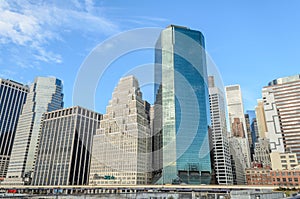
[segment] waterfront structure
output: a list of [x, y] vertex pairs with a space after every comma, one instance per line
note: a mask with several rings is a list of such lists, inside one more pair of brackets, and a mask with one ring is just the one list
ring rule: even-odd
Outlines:
[[272, 170], [290, 170], [298, 166], [297, 155], [296, 153], [286, 153], [272, 152], [271, 154], [270, 152], [270, 157], [272, 166]]
[[155, 81], [156, 85], [155, 89], [156, 99], [155, 105], [154, 132], [156, 143], [154, 143], [154, 160], [159, 160], [160, 162], [154, 173], [153, 182], [157, 184], [170, 184], [175, 183], [198, 184], [209, 184], [211, 176], [211, 168], [210, 153], [208, 135], [208, 127], [210, 123], [209, 112], [209, 99], [207, 81], [207, 71], [204, 38], [201, 32], [180, 26], [171, 25], [162, 31], [156, 45], [155, 58]]
[[243, 105], [242, 99], [242, 95], [240, 87], [240, 85], [231, 85], [225, 87], [226, 95], [227, 107], [229, 119], [230, 128], [232, 137], [239, 137], [240, 145], [242, 148], [243, 155], [245, 160], [246, 167], [249, 168], [251, 160], [249, 143], [248, 140], [248, 135]]
[[152, 170], [151, 165], [151, 150], [150, 113], [150, 104], [143, 100], [137, 79], [131, 76], [121, 78], [118, 84], [115, 88], [106, 110], [106, 114], [103, 115], [103, 119], [100, 123], [100, 127], [96, 132], [93, 142], [91, 166], [89, 185], [114, 184], [136, 185], [145, 184], [150, 184], [151, 180], [151, 174]]
[[255, 167], [251, 168], [247, 168], [246, 171], [246, 177], [247, 185], [272, 185], [273, 183], [271, 175], [271, 171], [270, 167]]
[[278, 152], [283, 153], [288, 152], [297, 153], [298, 162], [300, 162], [300, 122], [300, 94], [299, 96], [300, 88], [300, 75], [295, 75], [293, 76], [285, 77], [276, 79], [270, 82], [267, 86], [262, 89], [262, 94], [264, 105], [265, 114], [267, 126], [267, 130], [266, 136], [270, 141], [270, 145], [272, 152]]
[[229, 141], [227, 137], [226, 116], [224, 93], [217, 87], [216, 87], [214, 83], [214, 79], [213, 75], [208, 77], [209, 87], [210, 110], [211, 118], [211, 132], [210, 139], [212, 158], [211, 160], [217, 184], [233, 184], [231, 161], [229, 147]]
[[34, 173], [33, 182], [32, 184], [36, 186], [40, 186], [73, 185], [88, 185], [89, 173], [93, 140], [93, 136], [99, 126], [102, 115], [93, 111], [88, 110], [77, 105], [76, 107], [67, 108], [45, 113], [42, 120], [41, 128], [41, 132]]
[[6, 176], [9, 163], [15, 135], [16, 130], [18, 121], [29, 90], [28, 87], [20, 83], [11, 80], [1, 79], [0, 77], [0, 181], [4, 180]]
[[258, 99], [257, 102], [257, 106], [255, 108], [256, 119], [257, 123], [258, 133], [258, 137], [262, 138], [266, 138], [267, 126], [266, 120], [264, 107], [264, 103], [262, 99]]
[[[233, 179], [233, 184], [236, 185], [242, 185], [246, 183], [245, 176], [245, 172], [246, 166], [244, 157], [241, 144], [240, 138], [236, 137], [233, 137], [229, 139], [230, 152], [231, 158], [232, 171]], [[244, 138], [244, 140], [247, 144], [247, 142]]]
[[253, 158], [254, 162], [259, 163], [263, 165], [263, 167], [271, 167], [271, 165], [270, 152], [271, 152], [269, 144], [269, 140], [265, 138], [258, 138], [257, 142], [255, 144], [254, 153]]
[[21, 113], [17, 127], [15, 138], [13, 146], [6, 179], [5, 178], [4, 183], [13, 184], [31, 184], [32, 174], [34, 170], [35, 163], [40, 134], [40, 128], [42, 116], [45, 112], [61, 109], [63, 106], [62, 82], [58, 79], [53, 77], [37, 77], [30, 87], [26, 102], [23, 107], [22, 113]]

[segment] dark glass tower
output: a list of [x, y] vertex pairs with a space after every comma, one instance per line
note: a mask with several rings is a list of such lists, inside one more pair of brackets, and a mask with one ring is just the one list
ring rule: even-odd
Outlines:
[[188, 184], [209, 184], [211, 173], [210, 154], [208, 137], [209, 117], [209, 99], [207, 81], [207, 76], [206, 57], [204, 47], [204, 38], [201, 32], [189, 29], [185, 27], [171, 25], [163, 30], [157, 42], [155, 54], [155, 64], [156, 100], [154, 110], [154, 121], [153, 142], [154, 140], [153, 164], [154, 174], [153, 179], [154, 183], [161, 184], [187, 183]]
[[0, 79], [0, 181], [2, 181], [6, 176], [9, 163], [10, 159], [16, 131], [16, 129], [20, 115], [28, 93], [29, 89], [28, 87], [24, 85], [11, 80]]

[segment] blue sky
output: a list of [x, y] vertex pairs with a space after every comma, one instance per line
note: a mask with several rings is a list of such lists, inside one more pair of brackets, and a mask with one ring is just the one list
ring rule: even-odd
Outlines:
[[[292, 75], [300, 73], [300, 41], [299, 10], [300, 4], [299, 0], [279, 1], [275, 0], [231, 1], [217, 1], [213, 0], [207, 1], [198, 0], [175, 3], [175, 1], [140, 1], [136, 0], [126, 1], [122, 0], [106, 1], [80, 0], [60, 1], [27, 1], [1, 0], [0, 5], [0, 77], [7, 78], [26, 83], [32, 82], [35, 76], [56, 76], [64, 81], [65, 107], [72, 106], [72, 95], [74, 82], [81, 65], [92, 50], [100, 43], [118, 33], [136, 28], [154, 27], [163, 28], [171, 24], [183, 25], [200, 31], [204, 34], [206, 42], [206, 49], [217, 66], [222, 76], [225, 85], [234, 84], [241, 84], [245, 109], [253, 109], [257, 99], [261, 97], [261, 88], [275, 78]], [[112, 79], [102, 83], [98, 87], [96, 97], [96, 110], [103, 113], [113, 90], [121, 73], [111, 71]], [[120, 71], [124, 71], [135, 65], [147, 64], [153, 62], [153, 52], [147, 51], [130, 54], [114, 63], [115, 67], [120, 67]], [[151, 98], [150, 94], [145, 93], [146, 99]]]

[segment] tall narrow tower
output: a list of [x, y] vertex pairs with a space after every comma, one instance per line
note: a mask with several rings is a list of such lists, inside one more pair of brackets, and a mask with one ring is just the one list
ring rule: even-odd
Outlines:
[[230, 154], [229, 141], [227, 136], [226, 113], [224, 94], [222, 90], [215, 86], [214, 81], [214, 77], [209, 75], [209, 87], [210, 105], [211, 121], [211, 125], [212, 129], [210, 139], [213, 157], [212, 162], [213, 167], [217, 184], [232, 184], [233, 180]]
[[24, 104], [26, 100], [27, 95], [29, 88], [19, 83], [10, 80], [0, 79], [0, 181], [2, 181], [6, 176], [14, 140], [18, 121]]
[[4, 181], [4, 183], [13, 184], [30, 184], [35, 164], [37, 154], [37, 150], [39, 141], [41, 124], [42, 115], [46, 112], [54, 111], [63, 107], [63, 103], [62, 84], [61, 80], [51, 77], [37, 77], [32, 85], [31, 85], [29, 93], [17, 126], [16, 134], [12, 150], [11, 158], [8, 169], [7, 177]]
[[157, 43], [155, 55], [155, 70], [156, 94], [154, 126], [154, 155], [153, 160], [160, 160], [160, 164], [154, 164], [154, 173], [153, 182], [159, 184], [183, 183], [192, 184], [206, 184], [210, 183], [211, 173], [210, 154], [208, 138], [208, 127], [210, 123], [209, 110], [209, 99], [207, 83], [207, 75], [206, 56], [204, 46], [204, 38], [201, 32], [184, 27], [171, 25], [162, 31]]
[[246, 165], [246, 167], [250, 167], [250, 160], [251, 162], [250, 153], [250, 149], [248, 139], [248, 135], [243, 105], [242, 99], [242, 95], [240, 87], [240, 85], [232, 85], [230, 86], [226, 86], [225, 88], [226, 92], [227, 110], [228, 108], [229, 122], [231, 131], [231, 135], [232, 137], [236, 137], [240, 144], [245, 161]]

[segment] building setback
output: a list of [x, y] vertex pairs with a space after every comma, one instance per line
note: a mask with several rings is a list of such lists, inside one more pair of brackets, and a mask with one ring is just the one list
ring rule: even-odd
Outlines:
[[271, 82], [267, 86], [262, 89], [262, 94], [264, 105], [265, 114], [267, 126], [267, 130], [266, 136], [270, 141], [270, 145], [272, 152], [276, 152], [285, 153], [287, 152], [296, 153], [299, 164], [300, 162], [300, 119], [300, 75], [295, 75], [293, 76], [285, 77], [276, 79]]
[[33, 181], [33, 185], [39, 186], [48, 185], [54, 186], [55, 185], [87, 185], [88, 181], [91, 157], [91, 152], [93, 140], [93, 136], [99, 126], [102, 115], [84, 108], [76, 106], [77, 107], [68, 108], [46, 113], [43, 117], [41, 128], [41, 133], [40, 142], [36, 162]]
[[210, 102], [211, 124], [211, 132], [210, 141], [212, 152], [211, 150], [212, 156], [212, 163], [217, 184], [233, 184], [231, 161], [229, 147], [229, 141], [227, 137], [226, 117], [225, 111], [226, 111], [225, 107], [225, 103], [224, 94], [221, 90], [214, 85], [214, 77], [209, 75], [209, 92]]
[[42, 116], [45, 112], [54, 111], [63, 107], [62, 81], [58, 79], [51, 77], [37, 77], [34, 82], [30, 87], [30, 90], [27, 96], [26, 102], [23, 107], [22, 113], [19, 119], [17, 127], [16, 134], [13, 146], [11, 155], [11, 159], [9, 165], [6, 180], [5, 178], [4, 183], [9, 184], [31, 184], [32, 175], [34, 170], [36, 157], [40, 134], [40, 128]]
[[151, 143], [150, 120], [150, 104], [143, 100], [137, 79], [132, 76], [121, 78], [112, 95], [112, 97], [106, 109], [106, 114], [103, 115], [103, 119], [100, 123], [100, 127], [94, 136], [92, 154], [90, 178], [90, 185], [99, 184], [125, 184], [129, 185], [150, 184], [151, 176]]
[[209, 184], [211, 176], [211, 167], [208, 134], [208, 126], [210, 125], [209, 112], [209, 100], [207, 78], [207, 70], [204, 37], [201, 32], [180, 26], [171, 25], [162, 31], [156, 45], [155, 58], [155, 80], [156, 86], [155, 91], [156, 97], [154, 119], [154, 141], [154, 160], [161, 161], [155, 167], [153, 182], [157, 184], [187, 183], [188, 184]]
[[6, 176], [13, 144], [18, 121], [29, 90], [29, 88], [24, 85], [11, 80], [0, 79], [0, 181], [2, 181]]

